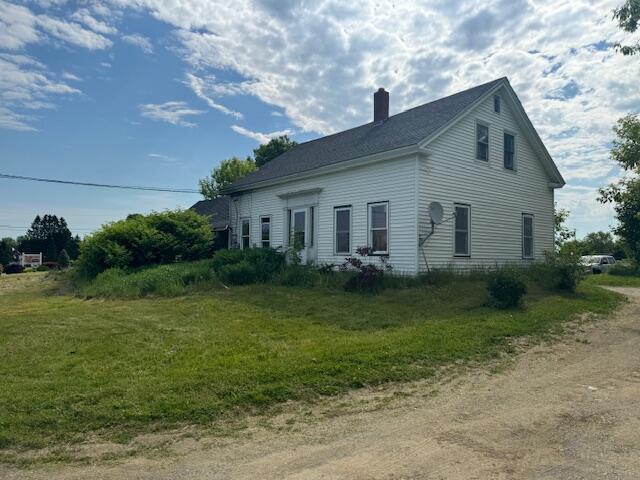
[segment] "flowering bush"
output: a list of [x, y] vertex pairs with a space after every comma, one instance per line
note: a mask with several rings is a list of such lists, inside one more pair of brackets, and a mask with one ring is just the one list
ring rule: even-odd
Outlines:
[[[341, 268], [346, 271], [351, 268], [358, 270], [357, 274], [349, 278], [343, 287], [345, 291], [354, 292], [360, 292], [376, 294], [381, 292], [384, 288], [384, 275], [385, 271], [390, 271], [392, 267], [388, 263], [388, 256], [379, 256], [382, 268], [372, 263], [365, 262], [361, 259], [356, 257], [347, 257]], [[366, 246], [356, 248], [356, 253], [361, 257], [365, 258], [373, 255], [372, 248]]]

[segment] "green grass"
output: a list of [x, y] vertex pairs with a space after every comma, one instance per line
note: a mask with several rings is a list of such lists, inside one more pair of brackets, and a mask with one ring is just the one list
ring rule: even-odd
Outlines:
[[215, 278], [212, 268], [212, 260], [200, 260], [202, 261], [180, 263], [153, 267], [142, 269], [132, 272], [127, 272], [117, 269], [110, 269], [100, 274], [94, 279], [90, 281], [83, 281], [79, 279], [73, 279], [78, 294], [85, 297], [122, 298], [138, 298], [150, 296], [175, 297], [199, 289], [212, 289], [219, 288], [220, 284]]
[[625, 276], [606, 274], [597, 274], [595, 275], [588, 275], [585, 280], [585, 283], [591, 285], [609, 286], [630, 287], [640, 287], [640, 276]]
[[[609, 313], [622, 297], [589, 284], [582, 286], [576, 295], [548, 294], [531, 287], [524, 308], [502, 312], [487, 307], [485, 283], [472, 279], [462, 279], [439, 287], [425, 285], [402, 289], [389, 289], [377, 297], [352, 294], [321, 286], [311, 289], [264, 285], [202, 291], [179, 297], [106, 300], [61, 295], [52, 287], [45, 291], [40, 283], [18, 289], [0, 289], [0, 379], [0, 448], [25, 449], [79, 442], [91, 437], [123, 441], [138, 433], [186, 424], [205, 425], [242, 412], [260, 410], [287, 400], [308, 400], [364, 386], [429, 377], [442, 365], [458, 362], [489, 360], [511, 349], [509, 338], [527, 335], [540, 336], [559, 330], [564, 322], [583, 312]], [[20, 279], [2, 276], [0, 284]]]

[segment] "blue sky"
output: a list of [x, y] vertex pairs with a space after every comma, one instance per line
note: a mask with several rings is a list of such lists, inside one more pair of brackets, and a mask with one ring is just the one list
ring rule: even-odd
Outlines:
[[[167, 0], [115, 0], [106, 2], [50, 0], [11, 3], [0, 0], [0, 173], [116, 184], [192, 188], [221, 160], [233, 155], [246, 156], [262, 141], [285, 132], [300, 142], [369, 121], [372, 91], [382, 84], [390, 90], [392, 113], [504, 75], [508, 76], [569, 185], [558, 195], [559, 204], [572, 210], [570, 222], [580, 235], [612, 225], [612, 210], [595, 202], [597, 188], [621, 175], [607, 155], [613, 122], [623, 114], [640, 111], [639, 61], [618, 55], [608, 46], [621, 38], [609, 14], [618, 2], [493, 1], [421, 2], [255, 1], [214, 2], [194, 0], [177, 3]], [[66, 217], [74, 233], [85, 234], [104, 223], [137, 212], [189, 206], [199, 199], [198, 195], [111, 190], [0, 180], [0, 237], [21, 235], [36, 214], [54, 213]]]

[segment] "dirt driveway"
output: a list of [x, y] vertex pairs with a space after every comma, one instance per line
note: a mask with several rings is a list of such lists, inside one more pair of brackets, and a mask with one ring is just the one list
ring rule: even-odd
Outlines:
[[171, 444], [169, 455], [151, 458], [139, 457], [117, 463], [51, 467], [30, 471], [0, 470], [0, 478], [145, 479], [407, 479], [640, 479], [640, 289], [615, 289], [628, 295], [632, 301], [611, 318], [584, 327], [555, 344], [535, 347], [518, 356], [512, 364], [498, 373], [469, 372], [450, 384], [436, 386], [425, 382], [354, 394], [338, 400], [328, 400], [316, 407], [291, 406], [275, 418], [263, 419], [232, 440], [182, 438]]

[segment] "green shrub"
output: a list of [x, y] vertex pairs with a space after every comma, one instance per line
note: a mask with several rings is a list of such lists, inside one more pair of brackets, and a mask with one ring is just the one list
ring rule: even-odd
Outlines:
[[143, 268], [135, 271], [127, 271], [120, 269], [109, 269], [90, 280], [81, 280], [76, 287], [80, 295], [87, 297], [127, 298], [137, 298], [151, 295], [168, 297], [181, 295], [185, 294], [190, 287], [206, 287], [215, 288], [219, 285], [211, 267], [211, 259], [193, 262], [183, 262], [174, 264]]
[[218, 277], [223, 283], [227, 283], [233, 285], [245, 285], [255, 283], [261, 281], [258, 271], [255, 265], [250, 264], [247, 260], [243, 260], [237, 263], [227, 264], [220, 267], [217, 273]]
[[58, 262], [58, 267], [61, 269], [65, 269], [69, 267], [70, 263], [70, 258], [66, 250], [62, 249], [58, 257], [57, 264]]
[[10, 263], [10, 264], [4, 266], [4, 273], [6, 274], [10, 274], [23, 273], [25, 270], [23, 266], [17, 263]]
[[176, 210], [146, 215], [131, 215], [127, 219], [105, 225], [99, 231], [88, 237], [82, 242], [77, 267], [80, 276], [91, 278], [110, 268], [137, 268], [153, 265], [195, 260], [206, 258], [211, 252], [213, 241], [213, 235], [206, 219], [190, 210]]
[[517, 306], [521, 303], [522, 299], [527, 292], [527, 287], [521, 279], [514, 275], [502, 272], [498, 272], [490, 276], [487, 287], [494, 306], [498, 308], [512, 308]]
[[37, 273], [38, 272], [48, 271], [50, 270], [49, 267], [48, 267], [44, 265], [41, 265], [36, 268]]
[[548, 255], [545, 262], [539, 262], [532, 264], [527, 272], [532, 280], [547, 289], [568, 292], [575, 292], [578, 284], [582, 279], [584, 275], [582, 266], [578, 263], [578, 259], [566, 257]]
[[640, 268], [632, 264], [627, 264], [618, 262], [612, 267], [608, 271], [609, 274], [619, 276], [640, 276]]
[[382, 270], [372, 265], [367, 268], [358, 272], [347, 280], [344, 285], [344, 290], [348, 292], [355, 292], [377, 294], [383, 291], [384, 287], [384, 274]]
[[280, 284], [287, 286], [310, 287], [317, 285], [321, 280], [323, 275], [318, 269], [303, 265], [297, 265], [296, 264], [285, 267], [277, 277], [275, 281]]
[[[270, 248], [251, 248], [253, 249], [233, 250], [222, 250], [215, 253], [213, 260], [213, 268], [223, 282], [226, 281], [233, 284], [241, 284], [263, 282], [269, 281], [285, 267], [285, 254], [277, 250]], [[241, 280], [241, 283], [236, 283], [228, 278]], [[235, 268], [230, 268], [235, 265], [241, 265], [241, 267]]]
[[344, 290], [350, 292], [359, 292], [364, 293], [377, 294], [384, 290], [385, 286], [384, 280], [385, 272], [391, 272], [392, 268], [388, 261], [388, 256], [379, 256], [378, 258], [381, 266], [379, 267], [374, 263], [369, 263], [365, 260], [373, 256], [373, 248], [366, 246], [361, 246], [356, 248], [356, 253], [360, 258], [352, 256], [347, 257], [342, 267], [345, 272], [353, 268], [358, 272], [354, 275], [349, 277], [343, 286]]

